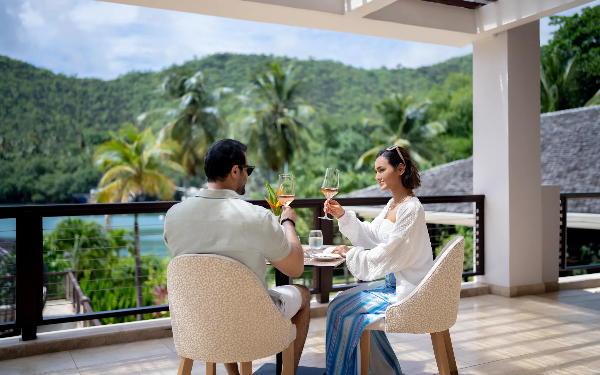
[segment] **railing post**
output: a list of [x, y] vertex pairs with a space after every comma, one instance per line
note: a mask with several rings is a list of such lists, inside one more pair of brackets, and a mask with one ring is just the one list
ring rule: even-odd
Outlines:
[[37, 327], [42, 318], [43, 286], [43, 224], [41, 216], [24, 214], [16, 217], [16, 284], [17, 294], [16, 298], [17, 318], [17, 323], [21, 329], [21, 339], [25, 341], [37, 339]]
[[289, 285], [293, 284], [293, 278], [286, 275], [282, 272], [276, 269], [275, 274], [275, 278], [276, 286]]
[[65, 274], [65, 298], [67, 301], [71, 301], [71, 293], [72, 293], [70, 289], [71, 288], [70, 277], [69, 273], [72, 271], [69, 269], [67, 269], [67, 271]]
[[568, 207], [567, 202], [567, 196], [561, 194], [560, 197], [560, 248], [559, 269], [563, 270], [567, 268], [567, 211]]
[[475, 229], [474, 248], [475, 252], [474, 267], [474, 271], [476, 275], [484, 275], [485, 245], [485, 222], [484, 199], [482, 196], [481, 198], [477, 199], [475, 203]]
[[[318, 267], [313, 270], [313, 285], [315, 289], [319, 289], [320, 293], [318, 299], [320, 303], [325, 303], [329, 302], [329, 293], [331, 292], [333, 283], [333, 267]], [[320, 213], [322, 209], [322, 205], [314, 207], [313, 224], [314, 229], [322, 230], [323, 238], [323, 245], [333, 245], [333, 230], [334, 228], [332, 220], [319, 219]]]
[[315, 267], [313, 273], [313, 283], [314, 287], [320, 291], [319, 295], [316, 299], [321, 303], [329, 303], [329, 294], [333, 289], [333, 267]]

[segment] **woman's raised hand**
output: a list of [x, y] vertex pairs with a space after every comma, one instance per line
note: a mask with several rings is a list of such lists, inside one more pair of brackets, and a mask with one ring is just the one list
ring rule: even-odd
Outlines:
[[339, 219], [341, 217], [345, 214], [345, 211], [337, 201], [330, 199], [325, 202], [324, 207], [324, 212], [332, 214], [335, 218]]

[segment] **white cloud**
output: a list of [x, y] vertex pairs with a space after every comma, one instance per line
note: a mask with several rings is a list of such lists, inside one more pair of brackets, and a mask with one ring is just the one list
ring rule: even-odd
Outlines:
[[96, 2], [83, 2], [78, 4], [75, 8], [68, 13], [73, 22], [82, 30], [89, 31], [99, 28], [126, 26], [136, 21], [141, 8], [129, 6], [119, 6], [118, 4], [108, 7], [102, 3]]
[[[5, 0], [5, 15], [17, 20], [18, 30], [0, 30], [13, 43], [5, 43], [11, 50], [0, 50], [0, 54], [5, 54], [59, 72], [86, 77], [113, 78], [133, 70], [158, 70], [175, 63], [182, 63], [195, 57], [222, 52], [283, 55], [303, 59], [329, 59], [368, 69], [384, 66], [394, 69], [398, 64], [408, 67], [416, 67], [433, 64], [472, 52], [472, 47], [456, 48], [334, 32], [244, 21], [86, 0]], [[541, 21], [541, 43], [547, 43], [553, 28], [548, 25], [548, 18]], [[595, 0], [592, 5], [599, 4], [600, 0]]]
[[24, 26], [28, 28], [40, 28], [46, 25], [41, 15], [33, 10], [30, 2], [25, 2], [22, 7], [22, 11], [19, 16]]

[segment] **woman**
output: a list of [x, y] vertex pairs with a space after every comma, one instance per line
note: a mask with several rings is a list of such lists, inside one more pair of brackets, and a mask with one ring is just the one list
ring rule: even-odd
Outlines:
[[[325, 205], [325, 210], [338, 219], [340, 230], [355, 247], [339, 246], [332, 252], [345, 256], [348, 269], [358, 279], [369, 281], [386, 277], [384, 281], [367, 283], [340, 293], [329, 305], [327, 319], [326, 350], [327, 375], [357, 375], [359, 367], [358, 341], [365, 327], [385, 317], [387, 307], [403, 299], [418, 285], [433, 266], [432, 250], [426, 225], [424, 209], [412, 191], [420, 186], [420, 178], [417, 167], [406, 150], [396, 146], [378, 152], [375, 164], [376, 178], [382, 191], [391, 190], [393, 197], [375, 220], [371, 223], [359, 221], [354, 211], [345, 211], [336, 201], [330, 200]], [[370, 373], [380, 375], [392, 374], [402, 375], [400, 366], [384, 331], [371, 331]]]

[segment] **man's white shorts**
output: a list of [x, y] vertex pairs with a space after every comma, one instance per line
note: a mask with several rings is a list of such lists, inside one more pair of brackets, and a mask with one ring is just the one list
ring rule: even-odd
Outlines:
[[290, 319], [297, 314], [301, 306], [302, 301], [302, 297], [299, 290], [295, 287], [291, 285], [285, 285], [281, 286], [278, 286], [271, 289], [279, 294], [279, 297], [276, 305], [281, 313], [287, 318]]

